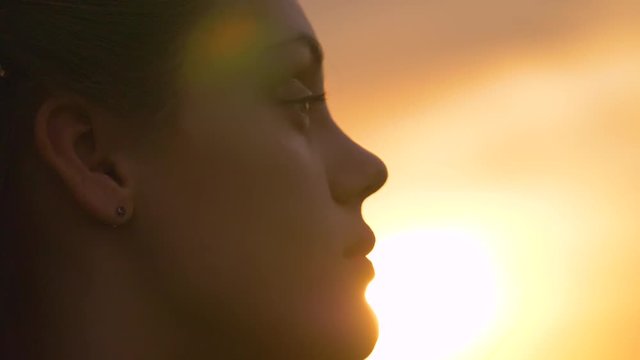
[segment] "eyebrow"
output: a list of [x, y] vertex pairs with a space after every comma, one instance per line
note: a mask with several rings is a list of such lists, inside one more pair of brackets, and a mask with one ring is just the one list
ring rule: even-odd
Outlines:
[[311, 54], [315, 65], [322, 65], [324, 61], [324, 53], [322, 47], [317, 39], [313, 36], [307, 33], [301, 33], [293, 37], [279, 42], [270, 47], [278, 47], [285, 46], [293, 44], [300, 44], [304, 46], [309, 50]]

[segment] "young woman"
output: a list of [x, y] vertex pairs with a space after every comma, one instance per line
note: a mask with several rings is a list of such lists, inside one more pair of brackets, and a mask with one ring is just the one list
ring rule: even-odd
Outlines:
[[0, 7], [0, 177], [0, 225], [3, 309], [1, 359], [363, 359], [371, 352], [377, 337], [376, 321], [363, 296], [374, 271], [366, 257], [374, 245], [374, 235], [361, 217], [362, 202], [385, 183], [388, 174], [382, 161], [356, 144], [339, 129], [327, 109], [324, 96], [321, 48], [299, 5], [294, 0], [127, 0], [9, 0]]

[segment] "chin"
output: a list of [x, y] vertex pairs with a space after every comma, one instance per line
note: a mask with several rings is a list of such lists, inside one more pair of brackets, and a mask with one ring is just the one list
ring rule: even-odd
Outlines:
[[369, 356], [373, 350], [378, 339], [379, 331], [377, 318], [369, 305], [365, 302], [362, 306], [363, 306], [362, 314], [359, 319], [354, 319], [356, 322], [353, 327], [351, 340], [348, 346], [348, 356], [344, 359], [355, 359], [362, 360]]
[[374, 348], [378, 338], [378, 322], [374, 313], [364, 299], [360, 302], [351, 306], [343, 307], [342, 311], [334, 312], [332, 316], [326, 316], [323, 322], [323, 333], [322, 340], [315, 343], [306, 359], [321, 360], [364, 360], [370, 355]]

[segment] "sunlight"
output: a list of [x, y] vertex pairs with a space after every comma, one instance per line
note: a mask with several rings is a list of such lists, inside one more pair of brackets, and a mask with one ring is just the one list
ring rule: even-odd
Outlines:
[[481, 233], [458, 227], [451, 228], [425, 229], [403, 232], [379, 241], [375, 251], [370, 256], [376, 267], [377, 276], [367, 291], [367, 298], [377, 313], [381, 328], [379, 343], [370, 359], [450, 359], [461, 354], [469, 348], [486, 337], [497, 322], [501, 305], [504, 299], [497, 269]]
[[[369, 139], [400, 176], [390, 178], [389, 187], [381, 191], [366, 214], [381, 238], [372, 256], [378, 275], [366, 295], [380, 318], [381, 336], [371, 360], [413, 359], [445, 360], [639, 359], [638, 335], [640, 292], [638, 262], [640, 256], [637, 185], [640, 179], [638, 125], [640, 85], [640, 52], [625, 41], [589, 45], [587, 49], [545, 61], [514, 58], [497, 67], [490, 80], [470, 84], [427, 106], [419, 113], [392, 124]], [[420, 230], [408, 231], [415, 224], [425, 224]], [[437, 225], [454, 222], [453, 227]]]
[[[380, 239], [371, 257], [378, 273], [366, 294], [380, 320], [380, 338], [371, 360], [493, 360], [640, 359], [640, 229], [638, 225], [640, 169], [640, 32], [636, 0], [594, 2], [544, 3], [529, 1], [508, 3], [494, 1], [497, 10], [478, 17], [476, 11], [491, 9], [490, 4], [467, 3], [469, 11], [442, 1], [440, 11], [416, 11], [420, 6], [431, 7], [429, 2], [411, 2], [411, 6], [359, 6], [340, 7], [333, 2], [305, 1], [324, 22], [318, 27], [328, 54], [332, 54], [326, 68], [333, 112], [347, 132], [388, 164], [390, 176], [386, 186], [367, 203], [365, 217]], [[362, 25], [347, 34], [340, 25], [352, 22]], [[454, 21], [465, 13], [480, 22]]]

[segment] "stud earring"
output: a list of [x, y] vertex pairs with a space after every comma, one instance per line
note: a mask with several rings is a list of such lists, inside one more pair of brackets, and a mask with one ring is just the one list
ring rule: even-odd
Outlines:
[[126, 208], [122, 206], [121, 206], [116, 209], [116, 215], [121, 218], [124, 218], [126, 216], [127, 212]]

